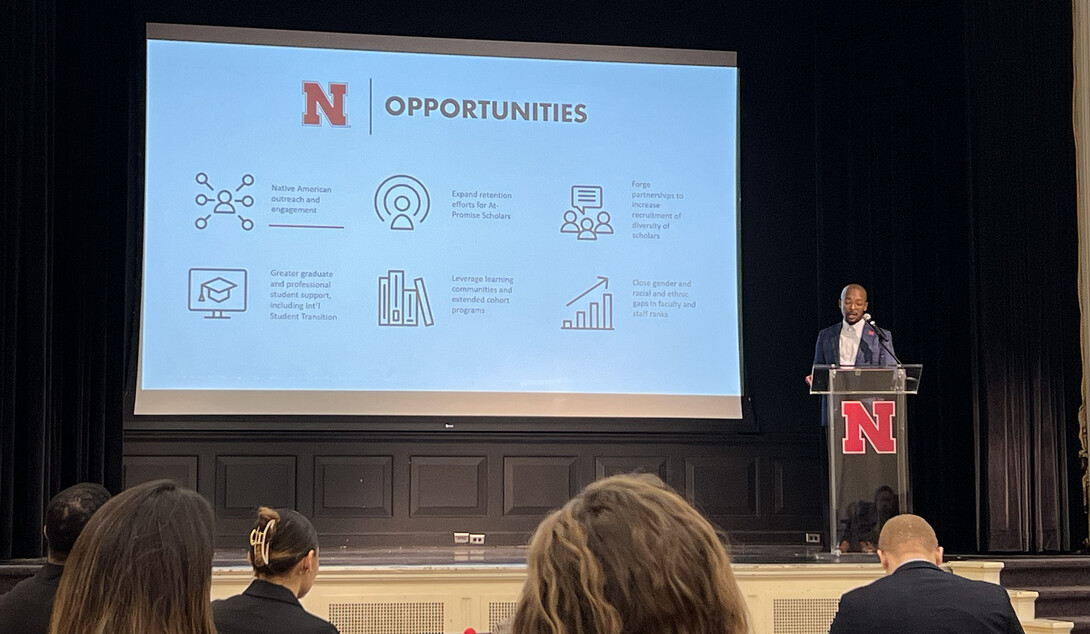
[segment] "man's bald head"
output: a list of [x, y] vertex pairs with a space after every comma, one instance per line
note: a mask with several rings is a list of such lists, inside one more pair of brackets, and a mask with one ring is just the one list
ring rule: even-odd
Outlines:
[[941, 562], [942, 550], [938, 545], [936, 533], [926, 520], [916, 515], [902, 514], [891, 518], [884, 524], [879, 537], [878, 549], [883, 556], [883, 565], [887, 558], [894, 568], [905, 560], [921, 558]]
[[843, 301], [850, 291], [855, 291], [862, 294], [864, 301], [867, 297], [867, 292], [865, 288], [861, 285], [856, 283], [852, 283], [845, 286], [842, 290], [839, 298]]

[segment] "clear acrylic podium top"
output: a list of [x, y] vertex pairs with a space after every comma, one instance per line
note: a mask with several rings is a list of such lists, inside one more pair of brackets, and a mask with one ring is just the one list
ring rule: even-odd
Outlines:
[[873, 396], [879, 395], [912, 394], [917, 393], [923, 366], [918, 364], [878, 367], [862, 367], [827, 365], [813, 365], [810, 394], [865, 394]]

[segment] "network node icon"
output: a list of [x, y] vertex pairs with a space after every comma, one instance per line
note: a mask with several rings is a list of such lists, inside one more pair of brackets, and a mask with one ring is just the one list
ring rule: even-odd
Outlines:
[[215, 193], [214, 198], [202, 192], [196, 195], [195, 202], [199, 206], [204, 207], [210, 204], [214, 204], [212, 213], [197, 218], [194, 223], [198, 230], [203, 230], [208, 227], [210, 218], [217, 214], [235, 215], [239, 219], [241, 227], [244, 231], [251, 231], [255, 224], [253, 220], [238, 214], [236, 204], [247, 208], [252, 207], [255, 201], [253, 196], [248, 194], [235, 199], [235, 194], [244, 188], [252, 186], [255, 182], [254, 176], [250, 174], [244, 174], [239, 185], [235, 188], [233, 192], [229, 189], [222, 189], [218, 190], [212, 185], [208, 176], [205, 172], [198, 172], [195, 177], [196, 183]]
[[374, 207], [379, 219], [388, 224], [391, 230], [410, 231], [425, 220], [430, 210], [430, 196], [426, 187], [417, 179], [408, 175], [396, 175], [388, 178], [381, 183], [375, 194]]

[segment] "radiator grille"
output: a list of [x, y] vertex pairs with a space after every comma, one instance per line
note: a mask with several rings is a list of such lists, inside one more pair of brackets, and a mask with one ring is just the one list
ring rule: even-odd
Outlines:
[[496, 632], [502, 624], [504, 624], [514, 616], [517, 602], [488, 602], [488, 613], [489, 631]]
[[440, 602], [385, 602], [381, 603], [338, 603], [329, 605], [329, 620], [343, 634], [442, 634], [445, 630], [445, 619], [444, 604]]
[[832, 621], [836, 614], [839, 602], [839, 598], [831, 598], [791, 599], [779, 598], [773, 600], [773, 634], [826, 634]]

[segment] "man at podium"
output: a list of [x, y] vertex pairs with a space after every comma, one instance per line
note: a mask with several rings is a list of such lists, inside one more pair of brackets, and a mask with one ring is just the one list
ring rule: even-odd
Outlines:
[[[838, 304], [843, 317], [842, 321], [819, 331], [815, 349], [813, 365], [827, 365], [865, 367], [881, 367], [897, 365], [896, 355], [893, 351], [892, 336], [888, 330], [874, 327], [864, 319], [868, 305], [867, 292], [862, 285], [853, 283], [845, 286], [840, 295]], [[823, 396], [821, 412], [823, 427], [827, 426], [827, 401]], [[811, 383], [812, 377], [806, 376], [807, 385]]]
[[839, 306], [843, 317], [842, 321], [820, 331], [818, 335], [813, 363], [843, 366], [861, 366], [872, 367], [893, 366], [897, 364], [889, 331], [874, 327], [864, 319], [868, 306], [867, 292], [863, 286], [854, 283], [845, 286], [840, 295]]
[[[890, 332], [874, 325], [867, 314], [868, 300], [866, 289], [855, 283], [846, 285], [840, 295], [838, 304], [843, 317], [842, 321], [820, 331], [815, 346], [813, 365], [825, 365], [841, 367], [885, 367], [898, 365]], [[853, 488], [851, 497], [845, 498], [846, 490], [841, 490], [836, 497], [840, 502], [835, 514], [834, 542], [842, 552], [874, 552], [878, 534], [885, 520], [898, 513], [897, 494], [882, 480], [876, 490], [872, 488], [874, 500], [864, 499], [855, 489], [864, 486], [864, 481], [855, 482], [853, 486], [843, 482], [843, 489]], [[822, 426], [830, 433], [834, 432], [829, 426], [828, 396], [822, 396]], [[892, 504], [881, 504], [892, 497]], [[868, 410], [872, 401], [865, 398]], [[842, 473], [842, 466], [837, 466], [838, 473]]]

